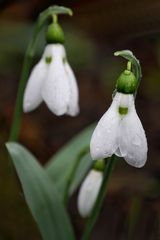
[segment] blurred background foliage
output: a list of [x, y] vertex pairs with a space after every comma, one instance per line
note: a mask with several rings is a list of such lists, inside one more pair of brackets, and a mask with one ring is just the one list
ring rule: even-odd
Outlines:
[[[123, 160], [119, 161], [110, 183], [108, 197], [107, 197], [98, 222], [91, 236], [91, 240], [102, 239], [125, 239], [127, 219], [131, 216], [138, 220], [137, 224], [132, 224], [133, 230], [135, 230], [134, 239], [139, 240], [153, 240], [160, 239], [160, 185], [159, 181], [160, 175], [160, 60], [160, 0], [137, 0], [133, 1], [121, 0], [101, 0], [97, 1], [75, 0], [58, 1], [44, 0], [17, 0], [13, 1], [7, 0], [0, 0], [0, 87], [1, 91], [0, 98], [0, 140], [1, 144], [0, 159], [0, 240], [41, 239], [34, 222], [25, 204], [19, 183], [12, 168], [5, 149], [4, 144], [8, 139], [14, 108], [18, 84], [20, 76], [24, 54], [29, 39], [32, 33], [34, 24], [39, 12], [50, 5], [57, 4], [72, 8], [74, 12], [73, 17], [61, 16], [60, 21], [65, 31], [65, 44], [69, 61], [73, 68], [76, 75], [80, 91], [80, 102], [81, 114], [75, 118], [65, 116], [58, 118], [51, 113], [43, 103], [36, 111], [23, 115], [23, 124], [19, 140], [34, 153], [42, 164], [46, 163], [50, 156], [68, 140], [88, 124], [98, 120], [111, 103], [111, 96], [115, 86], [115, 82], [120, 73], [125, 67], [126, 62], [122, 59], [113, 57], [113, 51], [124, 49], [131, 49], [141, 63], [143, 76], [136, 100], [137, 111], [145, 128], [149, 146], [148, 161], [143, 169], [135, 169], [127, 165]], [[76, 207], [76, 193], [69, 203], [69, 210], [72, 217], [78, 239], [80, 238], [85, 222], [79, 217]], [[42, 54], [44, 45], [44, 33], [42, 32], [38, 44], [34, 62], [36, 63]], [[137, 205], [140, 210], [136, 216]]]

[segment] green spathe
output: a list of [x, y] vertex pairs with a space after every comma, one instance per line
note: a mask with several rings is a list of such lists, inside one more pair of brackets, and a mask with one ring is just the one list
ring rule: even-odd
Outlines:
[[117, 81], [117, 83], [116, 87], [117, 91], [125, 94], [131, 94], [135, 93], [135, 92], [137, 88], [138, 82], [134, 74], [129, 70], [125, 70], [119, 77]]
[[63, 44], [64, 42], [64, 34], [62, 29], [60, 25], [56, 22], [52, 23], [48, 26], [46, 33], [46, 41], [48, 44], [57, 43]]

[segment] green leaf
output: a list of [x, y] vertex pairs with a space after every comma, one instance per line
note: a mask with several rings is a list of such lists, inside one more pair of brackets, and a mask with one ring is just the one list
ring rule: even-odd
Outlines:
[[10, 155], [12, 159], [18, 175], [20, 179], [24, 193], [26, 201], [32, 213], [34, 218], [38, 225], [40, 231], [44, 240], [67, 240], [65, 239], [71, 240], [75, 239], [72, 228], [68, 216], [62, 203], [60, 199], [54, 184], [49, 178], [45, 172], [45, 171], [36, 160], [32, 154], [26, 149], [20, 145], [15, 143], [10, 142], [6, 144], [6, 145]]
[[[46, 166], [46, 171], [56, 184], [58, 190], [61, 197], [64, 198], [66, 191], [68, 187], [68, 180], [69, 182], [72, 175], [73, 177], [72, 181], [71, 190], [68, 192], [73, 193], [81, 180], [79, 176], [79, 174], [85, 175], [85, 174], [88, 169], [89, 161], [91, 161], [89, 157], [85, 162], [83, 159], [83, 168], [82, 165], [78, 168], [78, 164], [79, 164], [81, 159], [89, 150], [89, 145], [91, 136], [95, 127], [95, 124], [92, 124], [75, 137], [66, 145], [53, 156]], [[77, 171], [75, 175], [73, 176], [73, 170]], [[77, 164], [77, 170], [75, 167]]]
[[91, 158], [90, 153], [88, 154], [86, 154], [81, 160], [76, 171], [73, 180], [72, 178], [72, 182], [69, 189], [69, 195], [72, 195], [84, 178], [86, 174], [89, 170], [94, 162], [93, 161]]

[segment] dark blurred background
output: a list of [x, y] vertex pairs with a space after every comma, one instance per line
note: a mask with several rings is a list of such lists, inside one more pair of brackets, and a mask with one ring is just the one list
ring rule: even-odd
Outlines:
[[[136, 169], [129, 166], [122, 160], [119, 161], [110, 183], [108, 194], [96, 226], [90, 240], [117, 240], [126, 239], [127, 223], [128, 218], [133, 215], [137, 222], [133, 239], [140, 240], [160, 240], [160, 181], [160, 103], [160, 0], [136, 0], [132, 1], [124, 0], [92, 0], [56, 1], [42, 0], [14, 1], [0, 0], [0, 130], [0, 140], [1, 144], [0, 159], [0, 240], [17, 240], [28, 239], [37, 240], [41, 239], [33, 219], [26, 205], [17, 180], [10, 164], [4, 145], [8, 139], [13, 115], [18, 84], [20, 77], [24, 53], [33, 29], [33, 24], [39, 13], [50, 5], [57, 4], [72, 8], [74, 12], [73, 17], [63, 16], [59, 18], [65, 32], [65, 44], [69, 61], [76, 75], [80, 91], [80, 115], [75, 118], [64, 116], [59, 118], [50, 113], [44, 103], [33, 113], [24, 114], [22, 127], [19, 141], [30, 149], [37, 157], [41, 163], [45, 164], [52, 154], [58, 150], [63, 144], [87, 125], [99, 119], [111, 103], [111, 96], [115, 86], [116, 79], [125, 67], [126, 61], [112, 55], [117, 50], [130, 49], [141, 62], [143, 76], [136, 100], [137, 111], [146, 132], [149, 147], [148, 160], [144, 168]], [[76, 204], [76, 193], [71, 200], [69, 207], [78, 240], [80, 237], [84, 226], [84, 222], [77, 213]], [[38, 45], [35, 59], [36, 63], [43, 52], [44, 40], [44, 34], [42, 33]]]

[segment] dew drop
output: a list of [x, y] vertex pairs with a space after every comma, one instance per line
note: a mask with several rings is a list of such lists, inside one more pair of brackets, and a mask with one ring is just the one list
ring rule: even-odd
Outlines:
[[139, 146], [141, 145], [141, 141], [139, 136], [137, 135], [133, 140], [132, 142], [134, 144], [132, 145]]
[[96, 152], [99, 152], [100, 148], [98, 147], [96, 147]]
[[108, 134], [111, 133], [111, 129], [107, 129], [107, 132]]
[[29, 101], [27, 101], [26, 104], [27, 107], [30, 107], [31, 106], [31, 102]]

